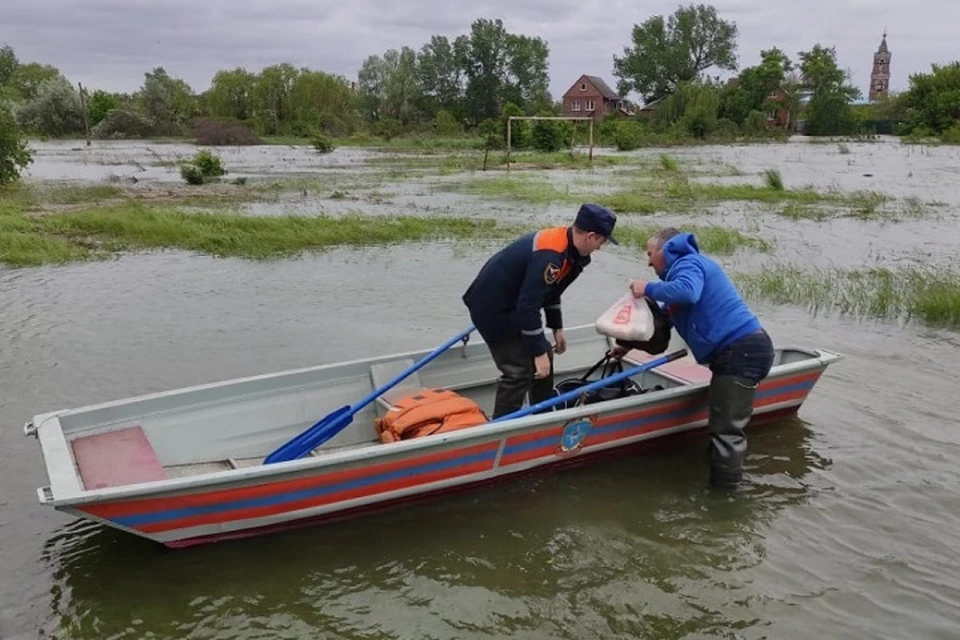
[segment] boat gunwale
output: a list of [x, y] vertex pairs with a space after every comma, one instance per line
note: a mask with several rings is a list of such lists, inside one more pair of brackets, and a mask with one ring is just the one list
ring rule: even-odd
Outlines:
[[[596, 404], [531, 415], [500, 423], [479, 425], [477, 429], [472, 428], [392, 443], [387, 447], [373, 441], [365, 445], [279, 463], [213, 471], [192, 475], [127, 485], [91, 490], [83, 489], [70, 452], [52, 452], [45, 449], [39, 431], [55, 429], [66, 442], [59, 419], [65, 412], [50, 412], [36, 418], [44, 418], [34, 430], [40, 441], [51, 485], [37, 489], [42, 503], [56, 508], [148, 497], [150, 495], [198, 489], [215, 489], [225, 485], [260, 480], [269, 481], [274, 477], [320, 471], [327, 467], [375, 462], [379, 458], [390, 456], [403, 458], [458, 444], [465, 445], [472, 440], [501, 441], [515, 433], [550, 424], [563, 423], [590, 415], [608, 415], [635, 408], [664, 403], [701, 392], [710, 382], [685, 384], [641, 395], [624, 397], [603, 402], [599, 411]], [[254, 379], [261, 380], [284, 375], [422, 354], [428, 351], [414, 351], [403, 354], [374, 357], [228, 380], [71, 409], [68, 413], [78, 413], [107, 405], [114, 406], [131, 403], [145, 397], [150, 398], [206, 388], [231, 385]], [[774, 379], [801, 372], [824, 371], [831, 364], [843, 358], [839, 353], [824, 349], [787, 345], [776, 349], [809, 354], [811, 358], [774, 366], [767, 379]], [[58, 495], [50, 471], [63, 465], [73, 473], [74, 482]], [[50, 465], [49, 453], [57, 453], [56, 465]], [[44, 490], [50, 490], [49, 499], [44, 494]]]

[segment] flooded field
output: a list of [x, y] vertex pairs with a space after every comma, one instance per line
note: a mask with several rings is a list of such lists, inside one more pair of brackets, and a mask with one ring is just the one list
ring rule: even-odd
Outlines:
[[[217, 150], [228, 172], [221, 184], [188, 187], [176, 164], [198, 150], [189, 144], [37, 142], [23, 203], [29, 233], [76, 240], [64, 231], [71, 215], [111, 251], [33, 266], [0, 265], [0, 576], [0, 638], [585, 638], [954, 638], [960, 625], [960, 481], [956, 358], [960, 341], [948, 297], [916, 293], [936, 277], [950, 285], [960, 247], [959, 149], [883, 142], [827, 144], [799, 140], [785, 144], [649, 149], [623, 154], [601, 150], [593, 167], [547, 163], [551, 168], [477, 171], [483, 154], [341, 149], [321, 156], [308, 147], [269, 146]], [[668, 223], [702, 230], [712, 253], [739, 278], [776, 343], [828, 348], [846, 355], [820, 381], [797, 419], [780, 422], [751, 435], [745, 491], [730, 500], [707, 491], [702, 443], [548, 475], [350, 522], [176, 552], [50, 512], [36, 502], [36, 487], [47, 484], [36, 442], [22, 437], [21, 425], [35, 413], [227, 378], [434, 346], [463, 327], [462, 292], [486, 257], [518, 229], [569, 220], [581, 199], [618, 202], [626, 239]], [[242, 254], [216, 258], [213, 246], [154, 243], [131, 233], [107, 237], [100, 209], [132, 203], [217, 212], [227, 235], [236, 215], [283, 224], [285, 217], [409, 217], [447, 227], [456, 240], [413, 231], [373, 246], [352, 236], [259, 261]], [[602, 252], [563, 300], [567, 324], [591, 323], [634, 277], [651, 277], [643, 254], [627, 243]], [[847, 276], [832, 289], [812, 286], [849, 273], [864, 275], [878, 269], [888, 281], [875, 286]], [[779, 172], [784, 189], [770, 188], [768, 169]], [[496, 226], [451, 227], [460, 218]], [[117, 228], [131, 215], [112, 209]], [[940, 303], [947, 320], [927, 310]]]

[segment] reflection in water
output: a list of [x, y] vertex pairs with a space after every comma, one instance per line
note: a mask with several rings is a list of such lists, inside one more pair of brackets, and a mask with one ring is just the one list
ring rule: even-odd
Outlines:
[[174, 551], [106, 528], [77, 521], [50, 537], [42, 554], [55, 575], [51, 604], [59, 631], [68, 638], [140, 638], [148, 629], [152, 638], [347, 637], [453, 638], [490, 635], [492, 629], [507, 636], [566, 638], [626, 636], [668, 638], [764, 624], [748, 607], [755, 594], [745, 574], [765, 559], [764, 529], [782, 508], [805, 501], [811, 492], [805, 476], [830, 464], [809, 445], [813, 433], [797, 418], [760, 428], [752, 434], [747, 487], [734, 497], [705, 488], [706, 459], [701, 435], [666, 450], [619, 458], [556, 473], [527, 476], [517, 481], [363, 518], [240, 541]]

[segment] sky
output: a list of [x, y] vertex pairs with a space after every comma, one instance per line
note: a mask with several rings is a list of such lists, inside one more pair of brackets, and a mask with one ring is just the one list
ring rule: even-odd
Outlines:
[[[55, 65], [72, 81], [93, 89], [133, 92], [142, 84], [145, 72], [162, 65], [171, 75], [185, 79], [197, 93], [207, 88], [217, 70], [243, 67], [254, 72], [280, 61], [342, 75], [354, 81], [364, 58], [406, 45], [418, 50], [434, 33], [452, 38], [468, 32], [475, 18], [502, 19], [508, 32], [543, 38], [549, 45], [550, 90], [556, 100], [584, 73], [601, 76], [614, 88], [613, 57], [631, 44], [631, 28], [655, 14], [670, 15], [681, 2], [677, 0], [478, 0], [473, 2], [358, 0], [202, 0], [0, 0], [0, 44], [11, 44], [21, 61]], [[777, 45], [792, 57], [817, 43], [836, 47], [840, 66], [848, 70], [855, 85], [866, 95], [873, 55], [886, 27], [891, 53], [891, 90], [906, 90], [910, 73], [930, 71], [930, 64], [960, 59], [960, 45], [956, 35], [960, 21], [960, 3], [956, 0], [812, 0], [779, 3], [768, 0], [718, 0], [712, 3], [722, 18], [735, 21], [739, 29], [738, 61], [741, 68], [758, 63], [760, 50]], [[730, 76], [714, 69], [711, 75]]]

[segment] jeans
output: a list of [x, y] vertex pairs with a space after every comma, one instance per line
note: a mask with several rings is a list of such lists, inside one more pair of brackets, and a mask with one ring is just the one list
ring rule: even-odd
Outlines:
[[554, 380], [553, 373], [553, 351], [548, 351], [551, 365], [549, 374], [545, 378], [535, 379], [534, 359], [528, 353], [520, 335], [516, 335], [504, 341], [488, 346], [495, 363], [502, 375], [498, 380], [494, 410], [491, 420], [521, 409], [524, 401], [529, 393], [529, 403], [532, 405], [547, 399], [553, 395]]
[[711, 483], [720, 486], [735, 486], [742, 478], [742, 468], [747, 449], [746, 428], [752, 416], [754, 399], [758, 385], [768, 375], [774, 360], [774, 348], [771, 340], [765, 330], [761, 329], [719, 350], [711, 357], [710, 366], [712, 376], [708, 391], [708, 432], [710, 440], [709, 450], [711, 469]]

